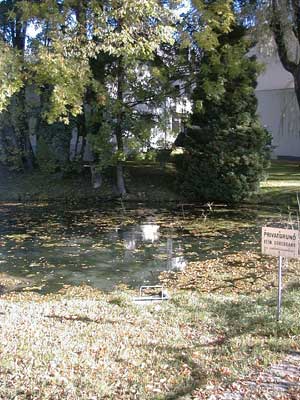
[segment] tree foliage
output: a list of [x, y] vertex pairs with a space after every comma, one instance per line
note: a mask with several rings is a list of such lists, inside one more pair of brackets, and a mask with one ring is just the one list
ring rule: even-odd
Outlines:
[[231, 31], [218, 36], [218, 46], [215, 50], [205, 52], [200, 64], [196, 88], [194, 92], [194, 108], [187, 134], [182, 143], [186, 151], [182, 171], [182, 184], [183, 190], [199, 200], [214, 201], [238, 202], [257, 189], [259, 181], [267, 164], [270, 138], [268, 133], [261, 127], [256, 114], [256, 101], [254, 90], [259, 69], [255, 60], [246, 56], [249, 46], [244, 36], [244, 30], [237, 26], [232, 26]]
[[15, 49], [11, 48], [4, 42], [0, 40], [0, 82], [1, 86], [0, 95], [0, 112], [4, 110], [7, 106], [12, 96], [20, 91], [24, 84], [22, 77], [22, 63], [20, 59], [20, 55], [18, 53]]
[[[169, 7], [156, 0], [135, 2], [114, 0], [90, 1], [67, 0], [63, 2], [48, 0], [41, 2], [24, 1], [17, 1], [7, 12], [8, 19], [34, 25], [37, 35], [33, 38], [27, 35], [26, 41], [29, 45], [23, 49], [21, 66], [26, 74], [20, 75], [15, 63], [16, 74], [15, 81], [9, 79], [1, 83], [3, 90], [3, 105], [7, 104], [10, 97], [23, 85], [28, 82], [42, 93], [47, 93], [46, 106], [43, 107], [43, 115], [50, 124], [59, 120], [68, 125], [70, 117], [76, 117], [85, 112], [85, 106], [99, 113], [97, 131], [98, 138], [93, 137], [91, 141], [98, 156], [102, 156], [100, 165], [124, 160], [124, 136], [129, 137], [130, 146], [136, 147], [145, 140], [149, 118], [139, 118], [146, 112], [139, 112], [138, 105], [144, 103], [156, 103], [162, 94], [162, 83], [158, 79], [160, 74], [153, 64], [161, 44], [174, 42], [174, 18]], [[7, 51], [13, 50], [13, 41], [7, 40]], [[117, 151], [112, 151], [113, 146], [108, 145], [113, 141], [116, 136]], [[92, 131], [84, 134], [95, 134], [94, 126]]]
[[[147, 143], [153, 120], [154, 111], [171, 92], [172, 82], [179, 77], [191, 88], [193, 76], [197, 76], [192, 124], [199, 126], [196, 131], [190, 130], [191, 134], [185, 146], [190, 158], [187, 166], [186, 187], [195, 183], [201, 175], [198, 170], [201, 163], [207, 168], [209, 164], [202, 157], [204, 148], [213, 155], [219, 150], [226, 180], [216, 180], [219, 192], [225, 193], [221, 186], [237, 179], [235, 194], [228, 194], [227, 199], [242, 198], [247, 191], [252, 190], [261, 171], [267, 134], [260, 128], [255, 115], [254, 78], [257, 73], [256, 63], [243, 57], [249, 47], [232, 33], [235, 16], [231, 0], [194, 1], [186, 19], [187, 25], [181, 26], [171, 10], [179, 1], [142, 0], [137, 2], [129, 0], [47, 0], [43, 1], [15, 0], [1, 2], [5, 15], [0, 21], [1, 46], [4, 56], [0, 61], [0, 109], [5, 106], [18, 95], [18, 103], [24, 112], [18, 114], [21, 120], [15, 132], [22, 160], [31, 159], [29, 129], [26, 123], [26, 89], [30, 84], [42, 98], [40, 112], [50, 125], [58, 121], [66, 125], [71, 121], [92, 146], [100, 170], [108, 166], [116, 166], [116, 181], [118, 193], [126, 193], [122, 164], [128, 153], [141, 150]], [[236, 146], [235, 163], [227, 157], [231, 151], [229, 146]], [[243, 140], [250, 148], [250, 153], [246, 155]], [[33, 26], [36, 33], [29, 35], [28, 27]], [[211, 158], [212, 170], [217, 171], [215, 162]], [[212, 192], [202, 194], [204, 198], [212, 197]], [[250, 168], [255, 171], [250, 180]], [[201, 193], [200, 189], [195, 189], [194, 193]], [[260, 154], [256, 160], [255, 151]], [[239, 179], [235, 175], [247, 177]]]

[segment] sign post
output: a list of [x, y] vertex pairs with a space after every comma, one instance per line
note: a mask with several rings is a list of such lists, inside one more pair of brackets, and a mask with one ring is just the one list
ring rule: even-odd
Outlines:
[[281, 308], [282, 290], [282, 267], [283, 257], [281, 256], [279, 256], [278, 261], [278, 289], [277, 308], [277, 321], [279, 321], [281, 317]]
[[287, 229], [270, 227], [262, 227], [262, 254], [264, 254], [278, 257], [278, 286], [277, 309], [277, 321], [279, 321], [281, 317], [282, 284], [282, 274], [283, 258], [298, 258], [298, 252], [299, 232], [295, 230], [291, 229]]

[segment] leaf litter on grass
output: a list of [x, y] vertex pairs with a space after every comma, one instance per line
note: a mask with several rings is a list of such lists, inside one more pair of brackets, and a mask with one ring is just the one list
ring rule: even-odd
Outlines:
[[[160, 274], [160, 278], [161, 282], [168, 286], [179, 289], [196, 289], [204, 293], [226, 293], [249, 294], [264, 291], [276, 287], [277, 283], [277, 261], [275, 258], [267, 257], [252, 251], [241, 251], [233, 254], [228, 254], [214, 258], [202, 261], [190, 262], [183, 271], [166, 271]], [[284, 267], [284, 276], [285, 282], [296, 279], [300, 277], [300, 267], [298, 261], [291, 261]]]
[[[0, 320], [1, 324], [0, 339], [0, 399], [64, 399], [68, 400], [99, 399], [161, 399], [200, 396], [202, 392], [208, 397], [218, 387], [231, 385], [238, 377], [246, 376], [254, 368], [260, 372], [267, 365], [281, 356], [277, 351], [296, 344], [300, 333], [291, 329], [291, 320], [287, 319], [282, 332], [278, 331], [272, 317], [273, 305], [268, 298], [256, 299], [238, 295], [201, 294], [196, 291], [173, 291], [171, 301], [145, 307], [135, 306], [131, 300], [132, 292], [117, 291], [108, 295], [86, 286], [64, 288], [59, 294], [43, 296], [33, 293], [11, 293], [2, 297], [0, 304]], [[293, 317], [299, 310], [299, 303], [293, 306]], [[272, 335], [277, 336], [277, 344], [272, 343]], [[277, 345], [276, 352], [271, 348]]]

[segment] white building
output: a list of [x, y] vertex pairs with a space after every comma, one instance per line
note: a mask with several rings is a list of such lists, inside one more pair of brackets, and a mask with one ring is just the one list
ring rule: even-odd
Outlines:
[[[258, 100], [258, 113], [262, 123], [272, 135], [273, 158], [300, 158], [300, 113], [299, 108], [294, 90], [294, 85], [293, 76], [284, 69], [277, 55], [264, 56], [256, 53], [259, 62], [265, 65], [264, 71], [259, 75], [256, 90], [256, 96]], [[179, 133], [183, 128], [184, 121], [192, 111], [192, 103], [188, 95], [185, 91], [183, 82], [178, 81], [173, 84], [177, 87], [179, 95], [176, 99], [169, 97], [157, 108], [151, 109], [146, 105], [139, 105], [139, 111], [151, 112], [157, 119], [157, 125], [152, 129], [149, 143], [152, 148], [170, 148], [174, 142]], [[76, 151], [74, 145], [79, 146], [79, 151], [82, 144], [74, 132], [71, 144], [71, 158], [74, 158]], [[92, 157], [89, 145], [85, 151], [84, 160], [91, 161]]]
[[[299, 107], [295, 93], [293, 76], [284, 69], [277, 54], [265, 56], [261, 53], [256, 52], [258, 62], [264, 64], [264, 69], [258, 78], [257, 86], [255, 91], [258, 102], [258, 107], [257, 111], [263, 126], [272, 134], [273, 158], [300, 158], [300, 114]], [[179, 91], [180, 95], [176, 101], [170, 98], [167, 99], [165, 107], [161, 106], [160, 109], [156, 110], [156, 114], [160, 116], [159, 120], [162, 121], [166, 116], [165, 125], [159, 124], [153, 129], [151, 137], [151, 143], [153, 147], [167, 147], [171, 145], [183, 127], [182, 125], [183, 121], [192, 111], [192, 103], [188, 96], [181, 87]]]
[[152, 110], [157, 119], [157, 125], [151, 130], [150, 143], [152, 148], [170, 148], [178, 135], [183, 129], [184, 122], [192, 111], [192, 103], [190, 99], [184, 91], [184, 83], [177, 81], [175, 86], [179, 86], [179, 95], [177, 98], [167, 97], [162, 105], [154, 110]]
[[256, 95], [258, 100], [258, 113], [263, 124], [273, 136], [272, 145], [274, 146], [273, 155], [274, 158], [300, 158], [300, 113], [299, 108], [294, 90], [294, 85], [293, 76], [284, 69], [277, 54], [272, 56], [264, 57], [258, 54], [258, 61], [265, 64], [265, 71], [259, 75], [256, 91]]

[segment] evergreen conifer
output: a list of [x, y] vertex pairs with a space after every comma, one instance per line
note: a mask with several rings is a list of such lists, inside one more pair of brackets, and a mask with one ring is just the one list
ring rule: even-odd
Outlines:
[[256, 111], [257, 103], [254, 91], [256, 86], [256, 80], [260, 67], [254, 58], [248, 55], [250, 44], [245, 35], [245, 31], [242, 27], [236, 26], [230, 32], [219, 36], [219, 46], [211, 51], [206, 51], [201, 60], [196, 86], [193, 96], [193, 113], [182, 142], [185, 152], [181, 168], [181, 186], [185, 193], [202, 201], [223, 201], [229, 203], [236, 203], [256, 191], [268, 165], [271, 138], [269, 133], [260, 124]]

